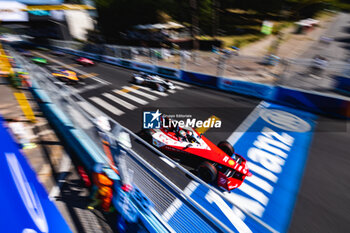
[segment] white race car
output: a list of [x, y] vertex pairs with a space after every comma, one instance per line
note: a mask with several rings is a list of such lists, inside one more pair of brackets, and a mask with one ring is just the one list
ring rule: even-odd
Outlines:
[[141, 85], [147, 86], [161, 92], [165, 92], [166, 90], [171, 89], [169, 90], [175, 89], [175, 85], [171, 82], [169, 80], [163, 79], [156, 75], [152, 75], [141, 72], [142, 73], [133, 74], [132, 82], [136, 84]]

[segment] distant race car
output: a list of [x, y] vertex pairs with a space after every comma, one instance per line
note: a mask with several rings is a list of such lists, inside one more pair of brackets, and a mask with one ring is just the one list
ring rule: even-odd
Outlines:
[[78, 57], [80, 58], [75, 59], [76, 62], [84, 66], [90, 66], [95, 65], [94, 61], [91, 60], [87, 58], [82, 57]]
[[194, 128], [167, 127], [163, 127], [163, 123], [164, 121], [166, 126], [169, 126], [170, 119], [165, 117], [161, 117], [162, 126], [158, 129], [145, 129], [141, 131], [141, 137], [170, 157], [171, 157], [183, 164], [187, 165], [197, 170], [198, 176], [204, 181], [212, 184], [229, 191], [239, 187], [243, 182], [246, 176], [251, 176], [245, 159], [240, 155], [234, 152], [234, 150], [230, 143], [224, 141], [220, 142], [217, 146], [201, 134], [199, 134]]
[[76, 84], [80, 82], [80, 80], [75, 72], [67, 70], [58, 70], [60, 71], [53, 72], [52, 75], [58, 79], [69, 84]]
[[169, 90], [175, 89], [175, 85], [171, 82], [165, 79], [163, 79], [156, 75], [152, 75], [141, 72], [142, 73], [133, 74], [132, 81], [133, 83], [150, 87], [161, 92], [165, 92], [166, 90], [171, 89]]
[[38, 57], [35, 57], [31, 59], [34, 63], [39, 64], [48, 64], [48, 61], [46, 59]]
[[59, 56], [63, 56], [66, 54], [62, 52], [57, 50], [52, 50], [51, 53], [52, 55]]

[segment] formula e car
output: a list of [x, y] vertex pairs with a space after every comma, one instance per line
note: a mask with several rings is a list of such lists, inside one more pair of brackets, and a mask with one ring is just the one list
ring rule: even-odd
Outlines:
[[35, 57], [31, 59], [34, 63], [41, 65], [44, 64], [48, 64], [48, 61], [46, 59], [38, 57]]
[[156, 75], [151, 75], [141, 72], [142, 73], [134, 74], [133, 73], [132, 81], [133, 83], [141, 85], [147, 86], [161, 92], [165, 92], [166, 90], [171, 89], [169, 90], [175, 89], [175, 85], [171, 82], [167, 80], [163, 79]]
[[220, 142], [217, 146], [201, 134], [198, 133], [195, 129], [188, 127], [184, 128], [176, 127], [164, 127], [164, 125], [168, 126], [169, 118], [161, 117], [162, 122], [160, 129], [146, 129], [142, 130], [140, 136], [167, 155], [183, 164], [196, 169], [198, 176], [206, 182], [210, 183], [228, 191], [238, 188], [243, 182], [246, 176], [251, 176], [245, 159], [240, 155], [234, 152], [233, 146], [225, 141]]
[[84, 66], [91, 66], [95, 64], [94, 61], [91, 60], [87, 58], [81, 57], [78, 58], [74, 60], [79, 64], [83, 65]]
[[67, 70], [58, 70], [60, 71], [53, 72], [52, 75], [58, 79], [69, 84], [76, 84], [80, 82], [80, 80], [75, 72]]

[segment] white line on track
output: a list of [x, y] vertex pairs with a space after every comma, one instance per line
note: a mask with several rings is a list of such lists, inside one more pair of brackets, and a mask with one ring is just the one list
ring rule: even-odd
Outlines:
[[184, 88], [180, 86], [175, 86], [176, 89], [180, 90], [184, 90]]
[[103, 93], [102, 95], [107, 98], [115, 102], [120, 105], [121, 105], [130, 110], [133, 110], [137, 108], [136, 106], [129, 103], [109, 93]]
[[176, 165], [174, 163], [167, 159], [163, 157], [160, 157], [160, 159], [161, 159], [171, 167], [174, 168], [176, 168]]
[[[34, 52], [32, 53], [52, 61], [64, 67], [68, 68], [73, 71], [74, 71], [83, 75], [85, 75], [89, 76], [90, 74], [83, 71], [79, 69], [73, 67], [69, 65], [55, 59], [48, 56], [43, 55], [42, 53], [32, 51]], [[106, 85], [110, 85], [111, 83], [102, 79], [99, 78], [95, 76], [92, 76], [91, 79], [93, 79], [98, 82], [102, 83]]]
[[131, 91], [129, 92], [133, 92], [137, 94], [145, 97], [152, 100], [158, 100], [158, 97], [148, 94], [133, 88], [127, 86], [123, 86], [122, 88]]
[[264, 108], [262, 107], [267, 107], [269, 104], [264, 101], [261, 101], [255, 108], [247, 117], [238, 127], [228, 138], [227, 141], [232, 145], [234, 145], [240, 138], [249, 128], [259, 117], [259, 112]]
[[90, 97], [92, 98], [88, 98], [97, 104], [101, 106], [110, 112], [118, 116], [122, 115], [123, 113], [124, 115], [124, 112], [115, 107], [101, 99], [97, 97]]
[[99, 88], [105, 85], [106, 84], [99, 83], [98, 84], [86, 86], [80, 89], [74, 89], [76, 90], [75, 93], [82, 93], [90, 90]]
[[143, 86], [137, 85], [133, 85], [136, 86], [141, 89], [145, 90], [158, 95], [166, 97], [164, 96], [168, 96], [168, 94], [163, 92], [161, 92], [154, 90], [151, 89]]
[[148, 104], [148, 102], [144, 100], [129, 94], [119, 90], [113, 90], [114, 93], [115, 91], [115, 93], [125, 97], [134, 101], [140, 104], [144, 105]]
[[186, 83], [175, 81], [171, 80], [171, 82], [181, 86], [187, 87], [191, 87], [192, 86]]

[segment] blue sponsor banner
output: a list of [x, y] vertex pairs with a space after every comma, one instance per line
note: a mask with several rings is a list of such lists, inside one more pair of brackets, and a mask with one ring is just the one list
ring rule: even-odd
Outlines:
[[253, 176], [247, 177], [240, 187], [230, 192], [223, 193], [235, 206], [225, 200], [214, 192], [197, 183], [192, 183], [190, 196], [202, 205], [215, 216], [236, 232], [271, 232], [265, 227], [243, 212], [248, 212], [278, 232], [287, 232], [296, 200], [308, 154], [308, 150], [312, 137], [316, 117], [312, 114], [282, 106], [263, 102], [248, 117], [239, 129], [229, 137], [228, 141], [234, 145], [235, 151], [247, 159], [248, 167]]
[[347, 93], [348, 94], [350, 94], [350, 77], [338, 76], [335, 77], [336, 83], [336, 87], [335, 87], [336, 89]]
[[255, 115], [256, 119], [241, 137], [237, 138], [231, 138], [236, 151], [241, 154], [247, 159], [249, 168], [253, 176], [246, 179], [242, 186], [237, 189], [229, 195], [230, 199], [238, 205], [247, 210], [276, 230], [280, 232], [287, 232], [295, 203], [308, 154], [309, 147], [313, 134], [314, 124], [316, 117], [312, 114], [306, 112], [300, 111], [274, 104], [267, 104], [256, 111]]
[[346, 99], [334, 96], [328, 95], [321, 95], [317, 93], [309, 92], [298, 90], [282, 87], [277, 87], [276, 90], [275, 100], [283, 104], [295, 107], [322, 114], [334, 116], [339, 117], [350, 117], [350, 101]]
[[270, 85], [255, 83], [242, 81], [234, 80], [227, 78], [220, 78], [219, 82], [218, 83], [218, 88], [222, 90], [239, 93], [242, 94], [252, 96], [263, 99], [268, 100], [270, 100], [274, 98], [275, 91], [275, 87]]
[[181, 71], [177, 69], [170, 68], [164, 67], [157, 67], [157, 73], [160, 75], [165, 77], [177, 79], [181, 79], [182, 75]]
[[149, 64], [138, 62], [134, 62], [133, 60], [132, 65], [133, 69], [137, 70], [142, 71], [148, 72], [155, 73], [157, 70], [156, 66]]
[[182, 78], [181, 78], [183, 81], [201, 85], [209, 87], [216, 88], [217, 87], [218, 77], [209, 75], [191, 72], [183, 71], [182, 74]]
[[38, 181], [34, 172], [30, 167], [24, 157], [20, 152], [18, 146], [13, 140], [3, 125], [4, 123], [0, 116], [0, 137], [1, 141], [0, 154], [0, 185], [1, 189], [0, 196], [2, 203], [0, 223], [1, 227], [1, 232], [53, 232], [51, 233], [71, 232], [71, 231], [53, 203], [49, 199], [44, 187]]

